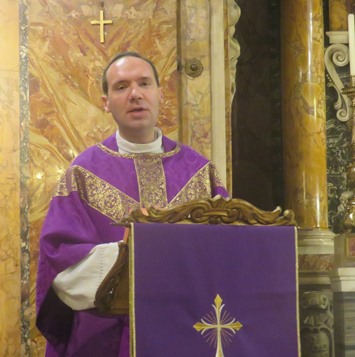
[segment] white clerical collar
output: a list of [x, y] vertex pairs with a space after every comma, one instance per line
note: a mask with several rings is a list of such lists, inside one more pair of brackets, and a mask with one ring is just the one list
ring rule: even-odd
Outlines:
[[121, 154], [127, 154], [150, 153], [163, 153], [164, 151], [162, 144], [162, 133], [159, 128], [155, 128], [155, 138], [153, 142], [148, 143], [144, 144], [134, 143], [128, 141], [121, 137], [118, 129], [116, 135], [116, 139], [118, 147], [118, 152]]

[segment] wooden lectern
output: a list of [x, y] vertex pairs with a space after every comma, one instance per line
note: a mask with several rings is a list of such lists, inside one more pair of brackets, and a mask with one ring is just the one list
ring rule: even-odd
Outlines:
[[[218, 197], [205, 201], [194, 201], [169, 210], [151, 208], [144, 211], [135, 211], [122, 223], [130, 227], [129, 242], [129, 305], [132, 357], [168, 356], [173, 357], [223, 357], [249, 357], [300, 356], [298, 308], [297, 259], [297, 233], [292, 212], [287, 211], [282, 214], [279, 208], [272, 212], [263, 211], [242, 200]], [[113, 299], [115, 286], [111, 286], [111, 294], [105, 298], [114, 305]]]

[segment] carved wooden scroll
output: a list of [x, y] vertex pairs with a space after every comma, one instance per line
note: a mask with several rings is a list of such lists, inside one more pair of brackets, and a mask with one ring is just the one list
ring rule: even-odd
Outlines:
[[205, 200], [194, 200], [172, 208], [162, 209], [152, 207], [145, 209], [138, 209], [131, 212], [131, 215], [121, 220], [119, 224], [128, 226], [131, 223], [185, 223], [220, 224], [245, 225], [264, 225], [269, 226], [296, 225], [293, 211], [289, 210], [283, 212], [279, 206], [274, 211], [264, 211], [254, 206], [250, 203], [244, 200], [235, 198], [226, 198], [219, 196], [215, 196], [217, 197]]

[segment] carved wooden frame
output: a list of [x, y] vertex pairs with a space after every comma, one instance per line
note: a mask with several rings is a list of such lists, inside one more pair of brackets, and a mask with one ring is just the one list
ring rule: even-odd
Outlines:
[[206, 200], [195, 200], [167, 209], [161, 209], [153, 207], [135, 210], [127, 217], [120, 221], [120, 225], [128, 226], [132, 223], [179, 223], [188, 224], [192, 223], [211, 224], [251, 225], [273, 226], [290, 225], [296, 225], [294, 214], [291, 210], [282, 211], [279, 207], [272, 211], [265, 211], [258, 208], [246, 201], [241, 199], [225, 198], [221, 196], [217, 196]]

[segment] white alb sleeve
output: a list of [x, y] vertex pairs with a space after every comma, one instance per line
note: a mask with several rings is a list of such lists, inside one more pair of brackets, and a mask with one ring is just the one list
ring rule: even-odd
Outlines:
[[63, 302], [74, 310], [82, 310], [94, 308], [95, 295], [98, 288], [101, 283], [113, 266], [117, 258], [119, 249], [117, 241], [116, 243], [101, 244], [94, 247], [87, 256], [78, 263], [68, 268], [57, 275], [52, 284], [52, 286], [57, 295]]

